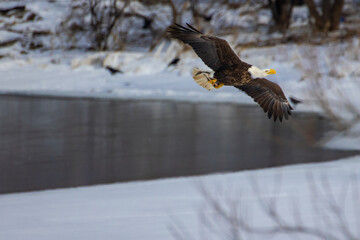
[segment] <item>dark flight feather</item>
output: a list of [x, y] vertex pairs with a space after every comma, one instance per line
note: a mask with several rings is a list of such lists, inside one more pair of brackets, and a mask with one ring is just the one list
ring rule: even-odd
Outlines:
[[270, 118], [273, 116], [275, 122], [278, 117], [281, 122], [284, 116], [287, 120], [289, 115], [291, 115], [291, 110], [293, 109], [287, 100], [283, 92], [279, 86], [275, 83], [263, 78], [257, 78], [252, 81], [245, 84], [241, 86], [234, 86], [244, 91], [251, 97], [262, 107], [265, 113], [268, 112], [268, 117]]
[[197, 30], [193, 27], [187, 23], [188, 28], [176, 24], [171, 26], [168, 32], [170, 37], [173, 38], [178, 39], [191, 46], [199, 57], [200, 57], [207, 66], [216, 71], [221, 67], [230, 66], [243, 63], [242, 62], [233, 51], [229, 45], [225, 40], [215, 37], [204, 34]]

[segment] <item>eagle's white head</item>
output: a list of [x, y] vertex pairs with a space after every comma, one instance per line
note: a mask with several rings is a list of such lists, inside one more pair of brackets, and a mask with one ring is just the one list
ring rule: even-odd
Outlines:
[[265, 77], [271, 74], [276, 74], [276, 71], [273, 69], [259, 69], [259, 68], [255, 66], [251, 66], [248, 70], [248, 71], [251, 75], [252, 79]]

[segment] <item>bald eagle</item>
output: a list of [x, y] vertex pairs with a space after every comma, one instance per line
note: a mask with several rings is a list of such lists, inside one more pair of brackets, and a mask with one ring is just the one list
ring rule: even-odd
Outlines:
[[202, 71], [194, 68], [193, 75], [194, 80], [201, 86], [209, 90], [213, 89], [217, 89], [225, 85], [233, 86], [245, 92], [257, 102], [267, 114], [269, 119], [272, 117], [275, 122], [278, 118], [281, 122], [284, 116], [287, 120], [291, 113], [292, 107], [288, 101], [279, 85], [264, 78], [268, 75], [277, 73], [272, 69], [264, 69], [262, 70], [257, 67], [244, 62], [237, 56], [225, 40], [209, 35], [204, 34], [187, 23], [187, 27], [176, 24], [169, 27], [168, 32], [170, 37], [179, 40], [191, 46], [195, 52], [202, 60], [206, 65], [214, 71], [213, 75], [207, 71]]

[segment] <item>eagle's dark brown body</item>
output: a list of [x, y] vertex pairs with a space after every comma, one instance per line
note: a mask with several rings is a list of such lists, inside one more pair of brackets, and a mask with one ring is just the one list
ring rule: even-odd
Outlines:
[[196, 53], [203, 61], [207, 66], [214, 70], [214, 77], [218, 83], [233, 86], [245, 92], [255, 100], [263, 109], [266, 114], [267, 111], [269, 119], [273, 116], [274, 122], [278, 117], [281, 122], [284, 116], [287, 120], [289, 115], [291, 115], [292, 108], [280, 87], [276, 84], [264, 78], [252, 78], [252, 77], [248, 70], [252, 65], [244, 62], [237, 56], [225, 40], [212, 36], [203, 34], [188, 23], [186, 27], [176, 24], [171, 26], [168, 32], [170, 37], [181, 40], [183, 42], [190, 45]]
[[242, 62], [242, 64], [237, 64], [221, 68], [220, 68], [214, 72], [214, 78], [216, 78], [219, 82], [224, 84], [225, 85], [235, 86], [238, 87], [251, 80], [252, 79], [250, 73], [246, 70], [252, 65]]

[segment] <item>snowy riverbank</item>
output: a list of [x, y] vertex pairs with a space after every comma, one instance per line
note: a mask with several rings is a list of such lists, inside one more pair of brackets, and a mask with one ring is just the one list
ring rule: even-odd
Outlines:
[[[293, 166], [225, 174], [216, 174], [198, 177], [187, 177], [148, 181], [144, 181], [45, 191], [0, 195], [0, 239], [47, 239], [106, 239], [161, 240], [176, 239], [169, 230], [170, 225], [188, 232], [196, 239], [222, 239], [219, 235], [230, 233], [228, 225], [219, 223], [218, 227], [210, 230], [201, 218], [201, 211], [209, 217], [216, 215], [213, 209], [207, 207], [206, 200], [199, 189], [199, 184], [223, 203], [232, 200], [239, 203], [239, 207], [247, 212], [241, 212], [248, 222], [263, 227], [270, 227], [274, 224], [267, 218], [258, 202], [262, 200], [277, 202], [277, 211], [283, 219], [290, 222], [295, 221], [300, 216], [294, 214], [299, 213], [307, 226], [311, 226], [338, 236], [342, 236], [338, 228], [329, 229], [326, 225], [321, 224], [326, 213], [328, 187], [323, 183], [331, 185], [331, 194], [347, 207], [342, 210], [349, 229], [353, 234], [357, 233], [357, 222], [359, 215], [356, 195], [352, 196], [359, 187], [360, 157], [358, 156], [339, 161], [317, 164], [293, 165]], [[262, 235], [245, 234], [248, 238], [257, 239], [288, 239], [294, 236], [286, 234]], [[295, 235], [300, 239], [313, 239], [306, 235]], [[254, 181], [256, 182], [261, 192], [256, 192]], [[312, 190], [315, 185], [318, 189], [319, 196]], [[313, 211], [318, 205], [324, 206], [318, 211]], [[350, 190], [344, 192], [344, 188]]]

